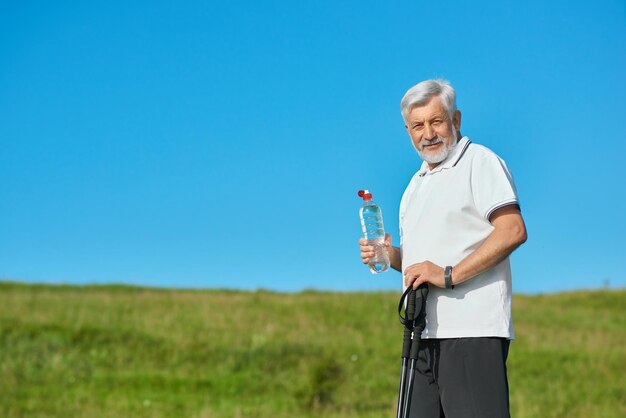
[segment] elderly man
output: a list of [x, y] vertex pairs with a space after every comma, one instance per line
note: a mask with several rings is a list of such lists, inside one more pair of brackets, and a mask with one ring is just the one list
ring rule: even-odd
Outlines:
[[[401, 102], [401, 111], [408, 134], [423, 163], [406, 188], [400, 204], [400, 248], [391, 246], [391, 236], [385, 237], [392, 268], [402, 272], [405, 286], [416, 288], [423, 283], [429, 283], [429, 293], [426, 305], [426, 324], [422, 336], [411, 405], [411, 417], [481, 418], [509, 416], [508, 388], [506, 362], [510, 340], [514, 337], [511, 315], [511, 272], [508, 256], [526, 240], [526, 231], [512, 177], [504, 161], [486, 147], [471, 142], [469, 138], [460, 135], [461, 114], [456, 108], [455, 91], [446, 80], [427, 80], [416, 85], [407, 91]], [[359, 240], [362, 261], [367, 264], [373, 255], [373, 249], [364, 238]]]

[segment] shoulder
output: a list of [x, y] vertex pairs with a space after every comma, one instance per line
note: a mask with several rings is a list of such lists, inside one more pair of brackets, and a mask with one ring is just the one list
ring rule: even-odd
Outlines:
[[483, 145], [472, 142], [469, 146], [466, 153], [471, 157], [475, 158], [490, 159], [502, 160], [496, 153], [489, 148]]
[[473, 170], [480, 167], [491, 166], [495, 168], [500, 167], [507, 171], [509, 171], [505, 161], [491, 149], [483, 145], [472, 142], [467, 149], [464, 158], [470, 169]]

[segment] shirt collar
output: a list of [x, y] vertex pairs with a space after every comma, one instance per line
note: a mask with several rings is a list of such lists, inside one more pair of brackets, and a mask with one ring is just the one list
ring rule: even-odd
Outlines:
[[453, 148], [447, 158], [436, 167], [432, 170], [429, 170], [428, 162], [424, 161], [423, 162], [417, 174], [420, 176], [423, 176], [427, 174], [433, 174], [442, 170], [454, 167], [458, 162], [461, 158], [465, 152], [467, 148], [471, 143], [470, 139], [466, 136], [463, 136]]

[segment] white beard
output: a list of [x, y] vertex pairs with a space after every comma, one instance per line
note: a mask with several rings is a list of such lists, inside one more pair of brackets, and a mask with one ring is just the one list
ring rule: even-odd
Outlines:
[[[429, 164], [436, 164], [440, 163], [446, 159], [454, 148], [458, 141], [458, 136], [455, 130], [452, 138], [437, 137], [430, 141], [424, 141], [417, 150], [418, 154], [423, 160]], [[435, 144], [440, 142], [443, 143], [445, 147], [435, 154], [423, 152], [423, 146]]]

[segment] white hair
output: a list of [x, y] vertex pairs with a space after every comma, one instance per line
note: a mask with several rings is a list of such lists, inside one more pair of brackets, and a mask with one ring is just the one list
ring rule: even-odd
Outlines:
[[405, 94], [400, 103], [402, 117], [406, 125], [408, 114], [413, 107], [424, 105], [430, 101], [432, 97], [438, 96], [452, 121], [455, 111], [456, 113], [456, 96], [455, 91], [450, 82], [444, 79], [432, 79], [423, 81], [410, 88]]

